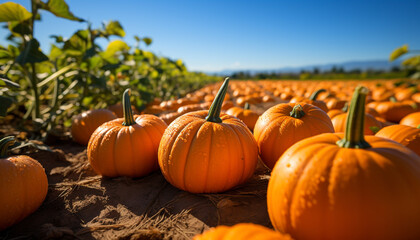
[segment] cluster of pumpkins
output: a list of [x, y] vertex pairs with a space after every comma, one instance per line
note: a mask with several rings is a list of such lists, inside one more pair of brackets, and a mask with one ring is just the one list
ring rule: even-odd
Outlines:
[[[71, 132], [75, 141], [87, 145], [88, 160], [96, 173], [108, 177], [124, 176], [133, 177], [144, 176], [159, 168], [167, 181], [177, 188], [194, 193], [214, 193], [226, 191], [247, 181], [254, 173], [259, 158], [272, 170], [267, 192], [267, 203], [270, 219], [277, 232], [258, 225], [242, 223], [231, 227], [219, 226], [194, 238], [199, 239], [416, 239], [420, 239], [420, 136], [419, 88], [410, 85], [394, 86], [392, 81], [381, 85], [376, 82], [364, 82], [364, 86], [357, 86], [361, 82], [328, 82], [306, 83], [264, 81], [258, 82], [234, 82], [228, 92], [229, 79], [226, 79], [217, 92], [218, 85], [211, 85], [177, 100], [153, 103], [146, 108], [143, 114], [133, 115], [129, 88], [124, 92], [122, 104], [114, 112], [105, 109], [88, 111], [74, 118]], [[273, 102], [277, 100], [283, 102], [269, 108], [261, 115], [251, 110], [240, 108], [246, 105]], [[9, 226], [11, 222], [3, 223], [0, 214], [0, 229]]]

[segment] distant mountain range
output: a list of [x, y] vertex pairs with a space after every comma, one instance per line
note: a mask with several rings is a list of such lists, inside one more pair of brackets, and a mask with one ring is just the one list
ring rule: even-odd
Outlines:
[[216, 75], [228, 76], [233, 73], [242, 71], [245, 72], [249, 72], [250, 74], [263, 73], [273, 73], [271, 72], [280, 73], [298, 73], [303, 70], [306, 71], [313, 71], [316, 67], [322, 72], [331, 70], [334, 66], [337, 68], [342, 68], [347, 71], [358, 69], [362, 71], [371, 70], [390, 70], [392, 67], [401, 65], [401, 61], [396, 61], [390, 62], [387, 60], [367, 60], [365, 61], [350, 61], [341, 63], [321, 64], [317, 64], [298, 67], [285, 67], [274, 69], [228, 69], [220, 71], [214, 72], [206, 72], [207, 74]]

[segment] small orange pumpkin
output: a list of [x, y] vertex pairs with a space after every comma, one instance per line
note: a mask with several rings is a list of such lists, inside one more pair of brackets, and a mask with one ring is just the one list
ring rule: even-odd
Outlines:
[[252, 132], [257, 121], [259, 117], [259, 114], [251, 110], [250, 109], [250, 105], [247, 103], [246, 102], [244, 108], [236, 107], [229, 108], [225, 113], [236, 117], [243, 121]]
[[382, 128], [378, 133], [377, 131], [376, 136], [390, 139], [400, 143], [413, 151], [418, 155], [420, 156], [420, 128], [415, 128], [410, 126], [402, 125], [392, 125]]
[[71, 127], [71, 134], [73, 139], [78, 143], [83, 145], [87, 145], [92, 134], [96, 129], [98, 127], [104, 123], [112, 120], [117, 118], [115, 114], [111, 111], [107, 109], [95, 109], [97, 110], [92, 110], [84, 112], [78, 115], [73, 119]]
[[281, 233], [272, 230], [266, 227], [259, 225], [251, 223], [240, 223], [233, 226], [219, 226], [212, 228], [202, 234], [194, 236], [193, 240], [267, 240], [265, 239], [274, 240], [293, 240], [289, 235], [285, 235]]
[[283, 154], [272, 171], [267, 190], [267, 203], [269, 215], [274, 228], [299, 240], [316, 239], [420, 239], [420, 157], [407, 148], [396, 142], [376, 136], [363, 136], [364, 127], [365, 101], [368, 90], [363, 87], [357, 87], [350, 106], [345, 133], [326, 133], [302, 140], [291, 147]]
[[130, 88], [123, 93], [123, 100], [124, 118], [119, 118], [103, 124], [95, 130], [89, 141], [87, 152], [89, 162], [96, 173], [108, 177], [126, 176], [131, 177], [140, 177], [148, 174], [153, 171], [158, 169], [157, 156], [157, 151], [161, 137], [167, 125], [165, 122], [156, 116], [147, 114], [134, 116], [131, 110], [130, 97]]
[[[364, 134], [367, 135], [373, 135], [382, 128], [382, 124], [373, 116], [369, 114], [365, 114], [364, 124]], [[332, 118], [331, 120], [333, 124], [335, 132], [344, 132], [346, 127], [347, 113], [342, 113]]]
[[160, 169], [166, 180], [176, 187], [180, 189], [194, 193], [208, 193], [223, 192], [244, 182], [252, 176], [255, 170], [258, 159], [258, 151], [256, 143], [250, 131], [243, 122], [232, 116], [221, 113], [221, 106], [228, 87], [229, 79], [227, 78], [220, 89], [213, 102], [209, 111], [205, 110], [187, 113], [179, 117], [172, 122], [165, 131], [159, 146], [158, 156]]
[[328, 115], [321, 109], [313, 105], [305, 103], [283, 103], [270, 108], [260, 116], [254, 128], [254, 136], [257, 142], [261, 159], [271, 170], [279, 158], [287, 149], [295, 143], [305, 138], [324, 133], [334, 133], [334, 128]]
[[295, 103], [302, 102], [311, 104], [318, 107], [325, 112], [328, 112], [328, 108], [325, 102], [323, 101], [317, 100], [317, 97], [322, 93], [327, 91], [324, 89], [320, 89], [312, 93], [312, 95], [307, 99], [303, 97], [295, 97], [291, 99], [289, 103]]
[[5, 138], [0, 141], [0, 225], [0, 231], [9, 227], [22, 220], [35, 211], [42, 203], [47, 195], [48, 187], [48, 181], [44, 169], [40, 163], [28, 156], [23, 155], [7, 157], [7, 149], [14, 141], [14, 137], [10, 136]]
[[403, 125], [410, 126], [416, 128], [420, 126], [420, 112], [416, 112], [406, 115], [402, 120], [401, 118], [400, 124]]

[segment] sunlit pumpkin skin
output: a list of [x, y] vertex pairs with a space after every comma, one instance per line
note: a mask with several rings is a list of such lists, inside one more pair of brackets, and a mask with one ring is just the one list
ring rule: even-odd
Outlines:
[[0, 163], [0, 231], [5, 229], [13, 225], [22, 220], [38, 209], [46, 197], [48, 189], [48, 181], [44, 169], [40, 163], [28, 156], [24, 155], [6, 157], [5, 155], [7, 148], [10, 144], [3, 142], [6, 141], [14, 141], [9, 137], [4, 139], [0, 143], [1, 152]]
[[386, 102], [382, 102], [378, 104], [375, 108], [376, 111], [384, 118], [389, 121], [397, 123], [403, 118], [409, 114], [410, 114], [416, 111], [416, 109], [411, 105], [407, 103], [397, 102], [388, 101]]
[[[334, 133], [334, 128], [328, 115], [321, 109], [310, 104], [302, 103], [284, 103], [272, 107], [263, 113], [259, 118], [254, 128], [254, 136], [258, 144], [260, 157], [268, 168], [272, 169], [279, 158], [287, 149], [295, 143], [305, 138], [324, 133]], [[290, 116], [291, 113], [297, 105], [301, 106], [303, 112], [303, 116], [299, 118]]]
[[420, 156], [420, 128], [415, 128], [410, 126], [402, 125], [393, 125], [384, 128], [380, 130], [380, 131], [376, 133], [376, 136], [390, 139], [402, 144], [403, 145], [415, 152], [416, 154]]
[[73, 119], [71, 129], [71, 133], [73, 140], [82, 145], [87, 145], [92, 134], [96, 129], [98, 127], [104, 123], [112, 120], [117, 118], [115, 114], [111, 111], [106, 109], [95, 109], [97, 110], [92, 110], [82, 113], [78, 115]]
[[160, 140], [167, 126], [165, 122], [156, 116], [147, 114], [133, 116], [129, 105], [129, 91], [125, 91], [124, 95], [126, 103], [124, 109], [124, 118], [119, 118], [106, 123], [97, 128], [89, 141], [87, 152], [89, 162], [94, 171], [100, 175], [110, 177], [124, 176], [131, 177], [139, 177], [144, 176], [158, 169], [157, 152]]
[[255, 124], [257, 121], [259, 117], [259, 114], [251, 110], [237, 107], [231, 107], [233, 108], [229, 108], [225, 113], [236, 117], [243, 121], [248, 128], [252, 131], [253, 131]]
[[331, 109], [333, 110], [329, 110], [327, 113], [327, 115], [331, 118], [329, 119], [333, 119], [335, 116], [345, 113], [340, 109]]
[[166, 180], [174, 186], [183, 190], [194, 193], [209, 193], [222, 192], [234, 187], [244, 182], [252, 176], [255, 170], [257, 162], [258, 152], [257, 146], [252, 134], [245, 124], [237, 118], [220, 112], [223, 99], [223, 92], [227, 90], [228, 79], [227, 79], [216, 97], [210, 109], [211, 110], [198, 111], [185, 114], [181, 116], [171, 123], [165, 131], [160, 144], [158, 154], [160, 168]]
[[[364, 134], [367, 135], [375, 135], [375, 134], [378, 130], [382, 128], [383, 125], [376, 118], [369, 114], [366, 114], [365, 116], [364, 125], [365, 123], [364, 130]], [[341, 114], [336, 116], [331, 120], [334, 127], [334, 129], [336, 133], [343, 132], [345, 131], [346, 125], [347, 113], [343, 113]]]
[[410, 126], [416, 128], [419, 126], [420, 126], [420, 112], [414, 112], [416, 113], [412, 113], [406, 116], [402, 119], [401, 118], [400, 124], [403, 125]]
[[293, 240], [290, 236], [272, 230], [266, 227], [260, 225], [249, 223], [241, 223], [231, 226], [219, 226], [212, 228], [202, 234], [194, 236], [193, 240]]
[[[273, 170], [269, 181], [267, 195], [268, 212], [274, 228], [282, 232], [290, 234], [294, 238], [302, 240], [311, 239], [420, 239], [420, 161], [420, 157], [410, 150], [398, 143], [387, 139], [374, 136], [363, 136], [364, 100], [350, 107], [350, 115], [352, 119], [347, 126], [345, 134], [339, 133], [327, 133], [305, 139], [297, 143], [287, 150], [279, 160]], [[356, 100], [361, 96], [366, 96], [366, 88], [356, 88]]]

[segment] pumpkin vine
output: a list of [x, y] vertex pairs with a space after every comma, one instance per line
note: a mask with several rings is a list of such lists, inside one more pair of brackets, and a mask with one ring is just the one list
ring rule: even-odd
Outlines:
[[15, 140], [16, 139], [12, 136], [8, 136], [10, 137], [6, 137], [0, 140], [0, 158], [5, 158], [7, 157], [8, 147], [14, 144]]

